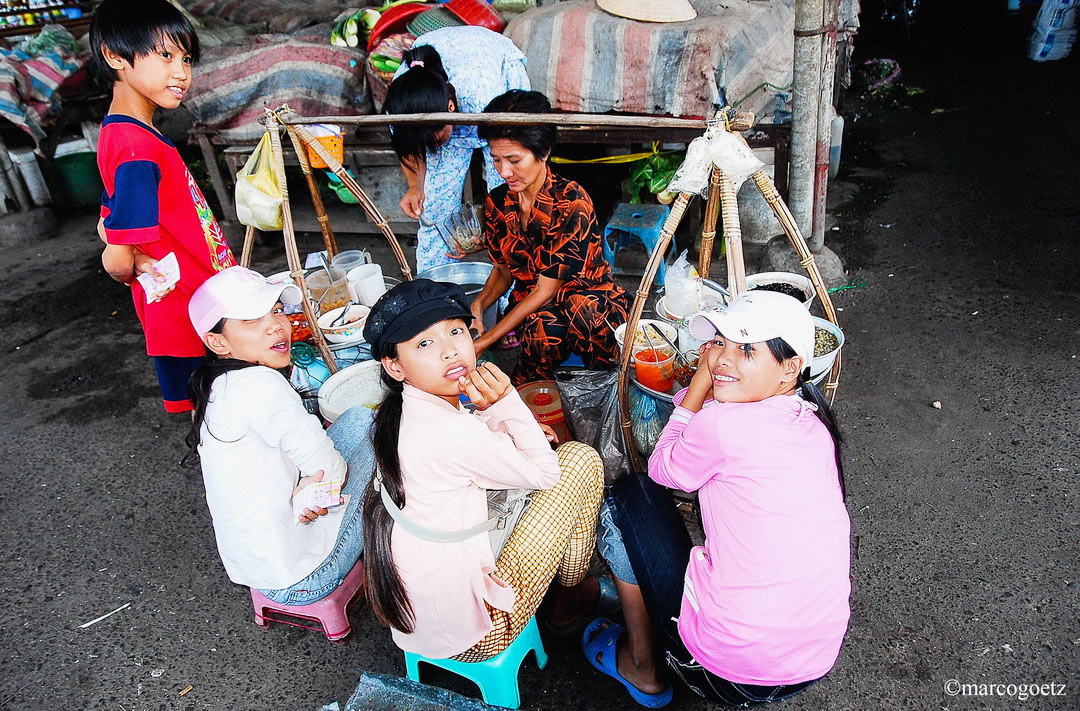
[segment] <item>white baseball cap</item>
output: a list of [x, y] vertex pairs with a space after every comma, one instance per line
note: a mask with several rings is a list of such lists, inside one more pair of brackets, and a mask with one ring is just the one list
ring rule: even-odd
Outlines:
[[225, 318], [248, 320], [259, 318], [268, 313], [278, 301], [287, 304], [299, 304], [302, 300], [301, 290], [292, 282], [272, 283], [255, 271], [239, 266], [234, 266], [218, 272], [205, 281], [191, 297], [188, 308], [190, 321], [201, 339], [220, 321]]
[[763, 290], [753, 290], [734, 299], [724, 310], [712, 312], [700, 312], [691, 317], [689, 324], [690, 333], [695, 339], [704, 341], [712, 339], [718, 333], [731, 340], [740, 343], [754, 343], [767, 341], [778, 337], [784, 340], [803, 360], [803, 368], [809, 367], [813, 356], [815, 340], [814, 325], [811, 315], [800, 301], [786, 294]]

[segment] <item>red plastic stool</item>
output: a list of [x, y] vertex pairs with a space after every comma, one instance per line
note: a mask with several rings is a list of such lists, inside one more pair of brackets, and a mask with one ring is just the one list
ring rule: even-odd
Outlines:
[[305, 605], [284, 605], [269, 599], [255, 589], [250, 590], [257, 625], [266, 627], [271, 621], [307, 629], [319, 630], [319, 628], [268, 616], [269, 611], [293, 617], [311, 620], [320, 623], [327, 638], [332, 641], [340, 640], [350, 634], [351, 626], [347, 616], [347, 608], [354, 598], [363, 590], [365, 579], [363, 561], [359, 559], [341, 584], [330, 594], [312, 603]]

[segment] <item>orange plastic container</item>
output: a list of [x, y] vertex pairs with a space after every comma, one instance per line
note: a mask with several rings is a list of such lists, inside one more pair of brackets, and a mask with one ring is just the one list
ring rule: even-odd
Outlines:
[[[340, 164], [344, 157], [342, 131], [340, 126], [328, 124], [314, 124], [307, 128], [323, 146]], [[310, 166], [314, 169], [325, 169], [329, 167], [311, 148], [305, 147]]]
[[523, 384], [517, 388], [523, 400], [540, 423], [550, 426], [557, 434], [559, 444], [572, 439], [561, 405], [561, 401], [556, 382], [551, 380], [540, 380]]
[[675, 352], [669, 348], [658, 348], [654, 349], [647, 347], [635, 350], [634, 355], [635, 374], [638, 382], [642, 385], [658, 392], [665, 393], [673, 387], [675, 375], [674, 368]]

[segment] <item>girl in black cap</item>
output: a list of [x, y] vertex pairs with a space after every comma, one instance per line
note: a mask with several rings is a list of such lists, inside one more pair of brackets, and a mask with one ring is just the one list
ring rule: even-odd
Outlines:
[[[491, 362], [478, 366], [468, 326], [472, 318], [464, 292], [458, 285], [419, 279], [399, 285], [380, 298], [368, 318], [364, 334], [383, 366], [383, 381], [390, 391], [376, 412], [373, 433], [377, 469], [364, 500], [367, 594], [378, 619], [390, 626], [398, 647], [427, 657], [479, 661], [503, 651], [530, 621], [553, 578], [563, 604], [570, 608], [596, 588], [586, 576], [592, 551], [603, 476], [602, 462], [595, 451], [579, 442], [567, 442], [555, 450], [505, 374]], [[487, 489], [537, 489], [496, 559], [484, 524], [488, 520]], [[477, 407], [474, 414], [460, 405], [463, 394]]]

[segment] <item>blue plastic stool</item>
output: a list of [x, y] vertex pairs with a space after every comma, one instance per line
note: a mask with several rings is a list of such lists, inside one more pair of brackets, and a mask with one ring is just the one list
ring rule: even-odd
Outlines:
[[[618, 251], [629, 246], [635, 239], [639, 240], [650, 253], [658, 242], [663, 225], [670, 211], [669, 206], [661, 204], [638, 204], [618, 203], [604, 230], [603, 243], [604, 257], [616, 273], [627, 273], [622, 270], [615, 269], [614, 260]], [[662, 260], [654, 281], [658, 286], [664, 284], [665, 264]], [[674, 239], [669, 247], [669, 252], [674, 254]]]
[[561, 363], [559, 367], [564, 367], [568, 368], [579, 367], [584, 368], [584, 362], [581, 356], [576, 353], [571, 353], [568, 358]]
[[419, 682], [419, 663], [422, 662], [448, 670], [473, 682], [479, 687], [485, 703], [513, 709], [520, 708], [518, 674], [521, 663], [530, 651], [534, 651], [538, 668], [543, 669], [548, 661], [534, 615], [517, 637], [506, 649], [490, 659], [481, 662], [467, 663], [449, 659], [429, 659], [418, 654], [405, 652], [405, 659], [408, 679]]

